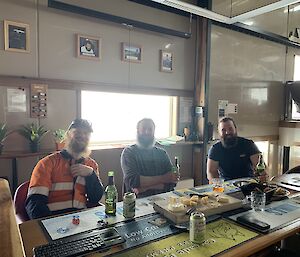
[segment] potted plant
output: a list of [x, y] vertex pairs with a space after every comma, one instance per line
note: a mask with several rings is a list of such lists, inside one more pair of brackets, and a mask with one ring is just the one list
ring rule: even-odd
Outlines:
[[7, 128], [6, 123], [2, 123], [4, 124], [0, 124], [0, 153], [1, 155], [4, 146], [4, 142], [5, 140], [9, 135], [10, 134], [12, 133], [10, 132], [8, 132]]
[[58, 129], [53, 132], [54, 139], [55, 137], [56, 150], [62, 150], [64, 146], [64, 142], [66, 133], [66, 131], [62, 129]]
[[30, 145], [30, 149], [32, 153], [38, 152], [39, 151], [40, 143], [41, 140], [49, 130], [47, 130], [42, 126], [32, 123], [33, 124], [23, 125], [22, 125], [20, 129], [18, 131], [19, 134], [23, 136], [29, 141]]

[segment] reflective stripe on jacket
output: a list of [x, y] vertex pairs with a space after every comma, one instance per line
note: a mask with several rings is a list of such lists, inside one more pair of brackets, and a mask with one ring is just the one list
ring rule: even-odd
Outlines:
[[[31, 178], [27, 198], [33, 194], [40, 194], [48, 197], [48, 207], [51, 211], [55, 211], [70, 208], [75, 208], [79, 209], [86, 208], [86, 189], [85, 187], [86, 183], [85, 178], [80, 176], [73, 178], [71, 171], [71, 164], [74, 163], [70, 157], [63, 152], [56, 152], [40, 160], [34, 168]], [[98, 175], [98, 165], [92, 158], [80, 159], [80, 163], [92, 167], [96, 174]]]

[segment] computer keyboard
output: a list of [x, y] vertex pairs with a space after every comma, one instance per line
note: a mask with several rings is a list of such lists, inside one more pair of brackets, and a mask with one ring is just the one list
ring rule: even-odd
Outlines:
[[39, 246], [33, 249], [34, 257], [68, 257], [83, 256], [90, 253], [100, 251], [111, 247], [115, 245], [123, 243], [125, 241], [114, 228], [105, 228], [107, 229], [89, 231], [72, 236], [64, 238], [64, 239], [55, 240], [45, 245]]

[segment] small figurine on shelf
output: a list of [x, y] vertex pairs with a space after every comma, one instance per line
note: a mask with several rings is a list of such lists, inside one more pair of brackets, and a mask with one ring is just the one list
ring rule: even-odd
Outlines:
[[186, 142], [187, 141], [189, 140], [190, 133], [190, 129], [188, 127], [184, 127], [183, 131], [183, 135]]

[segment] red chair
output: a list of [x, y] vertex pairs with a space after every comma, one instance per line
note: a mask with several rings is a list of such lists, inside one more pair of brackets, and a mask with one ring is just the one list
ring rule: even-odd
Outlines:
[[29, 181], [26, 181], [17, 188], [14, 195], [14, 203], [16, 215], [16, 219], [18, 224], [20, 224], [28, 220], [29, 220], [29, 218], [25, 209], [25, 204], [27, 196], [29, 184]]

